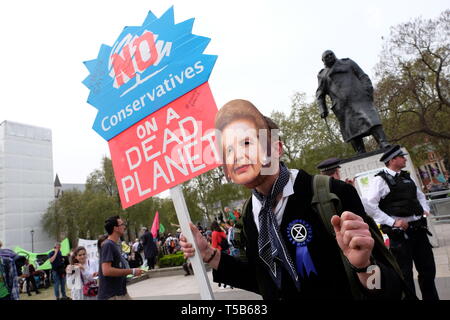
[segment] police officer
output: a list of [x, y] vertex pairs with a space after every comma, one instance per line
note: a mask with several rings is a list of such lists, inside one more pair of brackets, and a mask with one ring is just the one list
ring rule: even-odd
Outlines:
[[342, 168], [339, 165], [341, 161], [339, 158], [333, 158], [335, 157], [324, 160], [317, 165], [317, 169], [319, 169], [320, 173], [320, 174], [329, 176], [334, 178], [338, 180], [340, 180], [340, 170], [338, 169]]
[[428, 232], [425, 216], [429, 215], [429, 208], [424, 195], [416, 185], [407, 171], [402, 170], [406, 165], [405, 154], [399, 145], [394, 145], [385, 152], [379, 161], [386, 163], [386, 167], [376, 175], [370, 186], [368, 195], [364, 201], [367, 213], [380, 225], [382, 229], [390, 238], [390, 248], [402, 270], [405, 279], [411, 288], [415, 292], [413, 276], [413, 261], [418, 272], [418, 280], [423, 300], [439, 300], [434, 280], [436, 272], [436, 268], [432, 248], [427, 236]]
[[[338, 158], [333, 157], [325, 160], [321, 162], [317, 165], [317, 167], [322, 175], [326, 175], [335, 178], [333, 179], [341, 180], [340, 170], [341, 166], [340, 167], [341, 160]], [[354, 186], [354, 183], [355, 179], [348, 179], [348, 178], [344, 181]]]

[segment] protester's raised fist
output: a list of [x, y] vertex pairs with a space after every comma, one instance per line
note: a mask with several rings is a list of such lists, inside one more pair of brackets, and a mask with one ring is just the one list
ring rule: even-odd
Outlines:
[[332, 217], [331, 222], [335, 231], [338, 244], [344, 254], [352, 265], [358, 268], [363, 268], [370, 265], [370, 258], [374, 244], [374, 240], [370, 233], [369, 226], [365, 223], [361, 217], [349, 211], [344, 211], [340, 217], [336, 215]]

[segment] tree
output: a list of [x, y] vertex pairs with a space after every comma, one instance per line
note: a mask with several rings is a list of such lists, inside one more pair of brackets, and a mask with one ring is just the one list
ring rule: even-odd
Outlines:
[[93, 171], [87, 178], [84, 192], [74, 190], [64, 191], [61, 197], [51, 202], [42, 220], [43, 229], [60, 241], [67, 236], [73, 246], [77, 244], [78, 238], [95, 239], [100, 235], [105, 233], [104, 222], [110, 216], [119, 215], [128, 224], [126, 238], [130, 240], [137, 236], [142, 226], [151, 227], [156, 211], [160, 212], [160, 221], [171, 230], [170, 224], [178, 222], [176, 214], [171, 199], [163, 199], [156, 197], [152, 197], [124, 210], [121, 207], [119, 195], [113, 172], [112, 161], [108, 158], [103, 156], [100, 168]]
[[391, 35], [385, 41], [380, 60], [376, 68], [377, 83], [375, 93], [375, 103], [380, 111], [384, 127], [390, 141], [401, 144], [411, 149], [416, 159], [420, 161], [419, 154], [423, 154], [423, 148], [413, 148], [419, 144], [430, 143], [448, 160], [450, 153], [450, 67], [449, 63], [450, 47], [450, 10], [446, 10], [438, 18], [426, 20], [418, 18], [391, 28]]
[[60, 241], [67, 236], [72, 246], [77, 243], [78, 234], [78, 230], [77, 224], [79, 223], [78, 214], [81, 209], [82, 203], [81, 199], [82, 195], [81, 191], [71, 190], [63, 193], [60, 198], [51, 202], [46, 212], [43, 217], [42, 223], [44, 228], [49, 234], [54, 235], [57, 240]]

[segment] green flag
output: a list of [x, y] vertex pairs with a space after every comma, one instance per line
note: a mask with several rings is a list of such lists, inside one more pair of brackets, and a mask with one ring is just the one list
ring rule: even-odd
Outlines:
[[165, 228], [161, 222], [159, 225], [159, 231], [160, 233], [164, 233], [165, 232]]
[[61, 253], [63, 256], [67, 256], [70, 252], [70, 247], [69, 240], [70, 239], [66, 238], [61, 242]]
[[[30, 251], [28, 251], [20, 247], [16, 246], [13, 251], [18, 254], [27, 257], [30, 263], [36, 266], [36, 260], [38, 255], [44, 255], [48, 256], [48, 254], [54, 249], [51, 249], [46, 252], [38, 253], [34, 253]], [[70, 252], [70, 246], [68, 238], [65, 238], [61, 243], [61, 253], [63, 256], [67, 256]], [[37, 270], [47, 270], [51, 269], [51, 264], [49, 260], [48, 259], [41, 265], [37, 266]]]

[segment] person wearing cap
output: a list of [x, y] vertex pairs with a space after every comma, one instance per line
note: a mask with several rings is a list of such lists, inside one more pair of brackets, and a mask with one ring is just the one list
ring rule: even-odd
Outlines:
[[379, 172], [371, 182], [368, 194], [364, 201], [366, 211], [376, 222], [380, 224], [382, 229], [390, 238], [390, 249], [395, 257], [410, 288], [415, 292], [415, 287], [413, 277], [413, 261], [418, 272], [418, 280], [423, 300], [439, 300], [434, 280], [436, 272], [436, 268], [431, 245], [428, 238], [429, 233], [425, 216], [429, 215], [429, 208], [424, 194], [416, 185], [408, 172], [404, 170], [407, 160], [404, 153], [399, 145], [394, 145], [385, 152], [379, 161], [386, 163], [386, 168]]
[[[324, 160], [320, 163], [319, 163], [317, 167], [322, 175], [326, 175], [338, 180], [341, 180], [340, 170], [341, 166], [339, 165], [342, 161], [338, 158], [333, 158], [335, 157]], [[344, 181], [354, 186], [354, 183], [355, 179], [348, 179], [348, 178]]]
[[329, 176], [334, 178], [338, 180], [340, 180], [340, 165], [341, 160], [333, 157], [325, 160], [321, 162], [317, 165], [317, 169], [319, 169], [320, 173], [320, 174]]
[[[187, 259], [196, 254], [213, 269], [213, 281], [257, 293], [267, 300], [354, 299], [351, 284], [357, 284], [365, 299], [400, 299], [403, 293], [402, 280], [385, 258], [377, 254], [368, 224], [374, 225], [373, 220], [365, 214], [363, 205], [355, 189], [342, 181], [331, 179], [331, 190], [340, 198], [344, 212], [334, 215], [330, 221], [337, 237], [331, 237], [311, 203], [313, 194], [312, 185], [313, 176], [303, 170], [289, 169], [281, 160], [283, 146], [277, 135], [278, 126], [272, 121], [268, 121], [251, 102], [239, 99], [230, 101], [221, 108], [216, 115], [215, 126], [221, 133], [216, 140], [221, 152], [223, 167], [227, 179], [252, 191], [242, 212], [241, 253], [239, 257], [234, 257], [220, 251], [206, 241], [194, 224], [190, 224], [197, 246], [196, 250], [183, 234], [180, 238], [181, 249]], [[370, 266], [377, 268], [381, 286], [369, 288], [367, 271]], [[345, 256], [353, 267], [350, 282], [341, 255]]]

